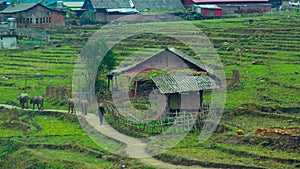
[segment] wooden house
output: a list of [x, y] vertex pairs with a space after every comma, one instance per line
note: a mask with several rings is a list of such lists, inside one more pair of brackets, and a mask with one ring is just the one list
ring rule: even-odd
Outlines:
[[5, 1], [0, 1], [0, 11], [5, 10], [3, 9], [7, 8], [7, 2]]
[[59, 1], [55, 1], [46, 5], [47, 7], [51, 9], [62, 10], [69, 10], [75, 12], [77, 16], [79, 16], [86, 10], [82, 9], [84, 2], [83, 0], [82, 1], [80, 0], [66, 0], [62, 1], [58, 0]]
[[49, 26], [64, 26], [65, 24], [65, 18], [62, 12], [47, 8], [47, 7], [39, 3], [19, 3], [21, 4], [17, 4], [14, 6], [10, 6], [0, 12], [0, 17], [2, 20], [6, 20], [8, 18], [16, 18], [18, 27], [28, 27]]
[[146, 0], [148, 1], [142, 0], [132, 0], [132, 2], [134, 6], [137, 10], [141, 12], [148, 11], [162, 11], [160, 10], [167, 11], [172, 11], [177, 10], [175, 11], [181, 10], [185, 10], [185, 8], [181, 1], [182, 0]]
[[84, 10], [94, 13], [96, 20], [101, 21], [111, 21], [118, 18], [131, 14], [137, 13], [138, 11], [132, 7], [134, 6], [130, 0], [120, 0], [116, 1], [108, 0], [85, 0], [85, 1], [82, 8]]
[[[156, 92], [157, 98], [157, 105], [161, 105], [162, 98], [166, 97], [167, 103], [164, 113], [177, 113], [184, 110], [198, 112], [202, 108], [203, 96], [203, 91], [218, 88], [217, 82], [218, 78], [206, 70], [204, 65], [198, 61], [174, 48], [167, 48], [139, 62], [126, 67], [111, 71], [111, 73], [107, 75], [109, 84], [109, 91], [116, 97], [130, 97], [135, 100], [140, 101], [148, 100], [152, 92]], [[124, 96], [118, 92], [118, 85], [123, 85], [126, 83], [128, 89]], [[122, 81], [117, 77], [124, 75], [127, 79]]]
[[219, 7], [215, 5], [193, 5], [192, 11], [196, 13], [200, 14], [205, 17], [221, 17], [222, 15], [222, 8]]

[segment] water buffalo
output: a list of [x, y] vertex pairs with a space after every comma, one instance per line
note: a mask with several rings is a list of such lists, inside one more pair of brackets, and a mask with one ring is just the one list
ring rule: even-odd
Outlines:
[[41, 96], [35, 96], [30, 99], [30, 104], [33, 104], [33, 111], [35, 109], [35, 105], [37, 105], [38, 109], [39, 110], [43, 110], [44, 107], [43, 106], [44, 98]]
[[68, 99], [67, 102], [68, 108], [68, 112], [69, 114], [71, 110], [71, 114], [73, 114], [73, 111], [76, 115], [75, 104], [75, 100], [73, 99]]
[[[17, 99], [20, 101], [20, 106], [23, 108], [21, 109], [28, 108], [28, 101], [29, 99], [28, 94], [24, 93], [22, 93], [22, 95], [21, 93]], [[25, 104], [26, 102], [26, 106], [25, 108]]]

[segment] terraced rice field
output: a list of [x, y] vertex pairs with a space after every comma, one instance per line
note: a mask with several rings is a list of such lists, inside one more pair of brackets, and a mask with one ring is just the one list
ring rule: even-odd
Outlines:
[[[192, 21], [192, 23], [201, 29], [211, 41], [220, 56], [229, 85], [233, 70], [239, 70], [241, 78], [238, 84], [228, 89], [225, 111], [221, 123], [212, 137], [204, 143], [199, 143], [199, 131], [193, 131], [171, 150], [155, 158], [168, 162], [184, 165], [199, 165], [211, 167], [252, 168], [297, 168], [300, 164], [299, 136], [270, 137], [255, 135], [257, 129], [263, 127], [274, 127], [299, 128], [300, 124], [299, 108], [300, 102], [299, 94], [300, 84], [300, 32], [299, 21], [300, 13], [277, 13], [254, 17], [254, 24], [249, 24], [247, 18], [238, 18]], [[33, 164], [54, 167], [63, 162], [62, 168], [71, 167], [78, 168], [82, 167], [93, 168], [98, 165], [112, 168], [119, 167], [122, 161], [131, 166], [137, 165], [144, 168], [137, 160], [123, 159], [109, 155], [92, 142], [84, 133], [76, 121], [64, 120], [60, 117], [37, 114], [16, 113], [16, 117], [1, 116], [1, 147], [1, 158], [5, 157], [12, 165], [16, 156], [33, 157], [25, 161], [29, 167]], [[0, 51], [1, 70], [0, 83], [0, 103], [18, 104], [16, 98], [20, 92], [24, 92], [24, 86], [30, 95], [45, 95], [46, 85], [51, 85], [65, 88], [70, 91], [71, 78], [75, 62], [88, 36], [95, 32], [97, 27], [85, 27], [73, 29], [63, 28], [47, 28], [50, 33], [53, 41], [49, 44], [40, 44], [40, 48], [34, 49], [34, 45], [22, 42], [20, 49]], [[142, 57], [151, 54], [154, 47], [162, 48], [173, 46], [188, 54], [193, 55], [192, 51], [174, 39], [150, 34], [142, 36], [135, 36], [121, 42], [113, 48], [114, 56], [119, 63], [134, 53]], [[46, 108], [67, 109], [65, 102], [60, 99], [46, 98]], [[124, 126], [115, 126], [122, 127], [122, 131], [132, 135], [136, 134], [133, 130]], [[17, 121], [19, 128], [13, 128], [6, 122], [12, 120]], [[238, 136], [236, 132], [240, 128], [246, 133], [242, 136]], [[130, 58], [125, 66], [132, 64], [138, 59]], [[2, 113], [15, 114], [5, 109]], [[64, 115], [63, 118], [74, 118], [70, 115]], [[104, 158], [98, 159], [98, 154], [102, 154]], [[72, 159], [61, 160], [70, 155]], [[0, 164], [10, 165], [2, 160]], [[15, 165], [23, 166], [22, 162]], [[82, 159], [77, 162], [73, 159]], [[186, 38], [193, 37], [188, 34]], [[88, 154], [83, 157], [81, 153]], [[31, 131], [26, 131], [29, 126]], [[209, 94], [205, 97], [209, 100]]]

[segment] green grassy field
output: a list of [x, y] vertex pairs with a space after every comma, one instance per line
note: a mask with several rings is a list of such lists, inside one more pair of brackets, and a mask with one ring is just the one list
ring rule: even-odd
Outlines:
[[[300, 162], [299, 136], [295, 137], [268, 137], [255, 135], [255, 131], [261, 127], [274, 127], [299, 128], [300, 124], [300, 92], [300, 40], [299, 13], [293, 13], [283, 14], [277, 13], [253, 17], [255, 23], [249, 24], [246, 18], [235, 18], [195, 21], [191, 21], [206, 34], [215, 47], [224, 66], [226, 78], [231, 79], [233, 70], [239, 70], [241, 78], [239, 84], [228, 90], [225, 111], [220, 124], [215, 133], [209, 140], [203, 143], [199, 143], [199, 131], [193, 131], [171, 150], [155, 157], [160, 160], [176, 164], [189, 165], [193, 164], [211, 167], [250, 168], [299, 168]], [[124, 164], [129, 168], [151, 168], [141, 164], [138, 160], [119, 157], [111, 154], [98, 146], [84, 133], [75, 115], [59, 113], [47, 114], [14, 110], [0, 109], [0, 137], [1, 141], [0, 158], [0, 166], [7, 168], [119, 168]], [[89, 26], [75, 29], [65, 28], [44, 28], [40, 31], [51, 31], [51, 44], [46, 44], [21, 40], [19, 49], [0, 51], [1, 70], [0, 83], [0, 103], [18, 105], [17, 96], [25, 90], [31, 96], [43, 94], [46, 98], [45, 109], [67, 109], [66, 102], [58, 96], [46, 97], [46, 93], [46, 86], [53, 86], [66, 89], [70, 95], [71, 81], [74, 65], [82, 47], [87, 39], [98, 27]], [[147, 37], [134, 37], [117, 45], [112, 49], [117, 61], [121, 61], [145, 45], [155, 47], [164, 47], [170, 45], [182, 49], [187, 48], [180, 43], [166, 38], [159, 38], [153, 35], [147, 35]], [[120, 149], [114, 141], [108, 138], [105, 144], [109, 148]], [[239, 128], [246, 132], [244, 136], [237, 136], [236, 132]], [[127, 134], [135, 134], [128, 128], [122, 126]], [[140, 55], [151, 53], [151, 48]], [[34, 45], [39, 45], [39, 49], [34, 49]]]

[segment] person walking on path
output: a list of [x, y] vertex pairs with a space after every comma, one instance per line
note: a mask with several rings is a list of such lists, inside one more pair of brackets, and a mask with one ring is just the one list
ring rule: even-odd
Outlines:
[[99, 105], [98, 114], [100, 121], [100, 125], [104, 124], [103, 123], [103, 117], [106, 112], [105, 111], [104, 106], [103, 108], [103, 104], [102, 101]]

